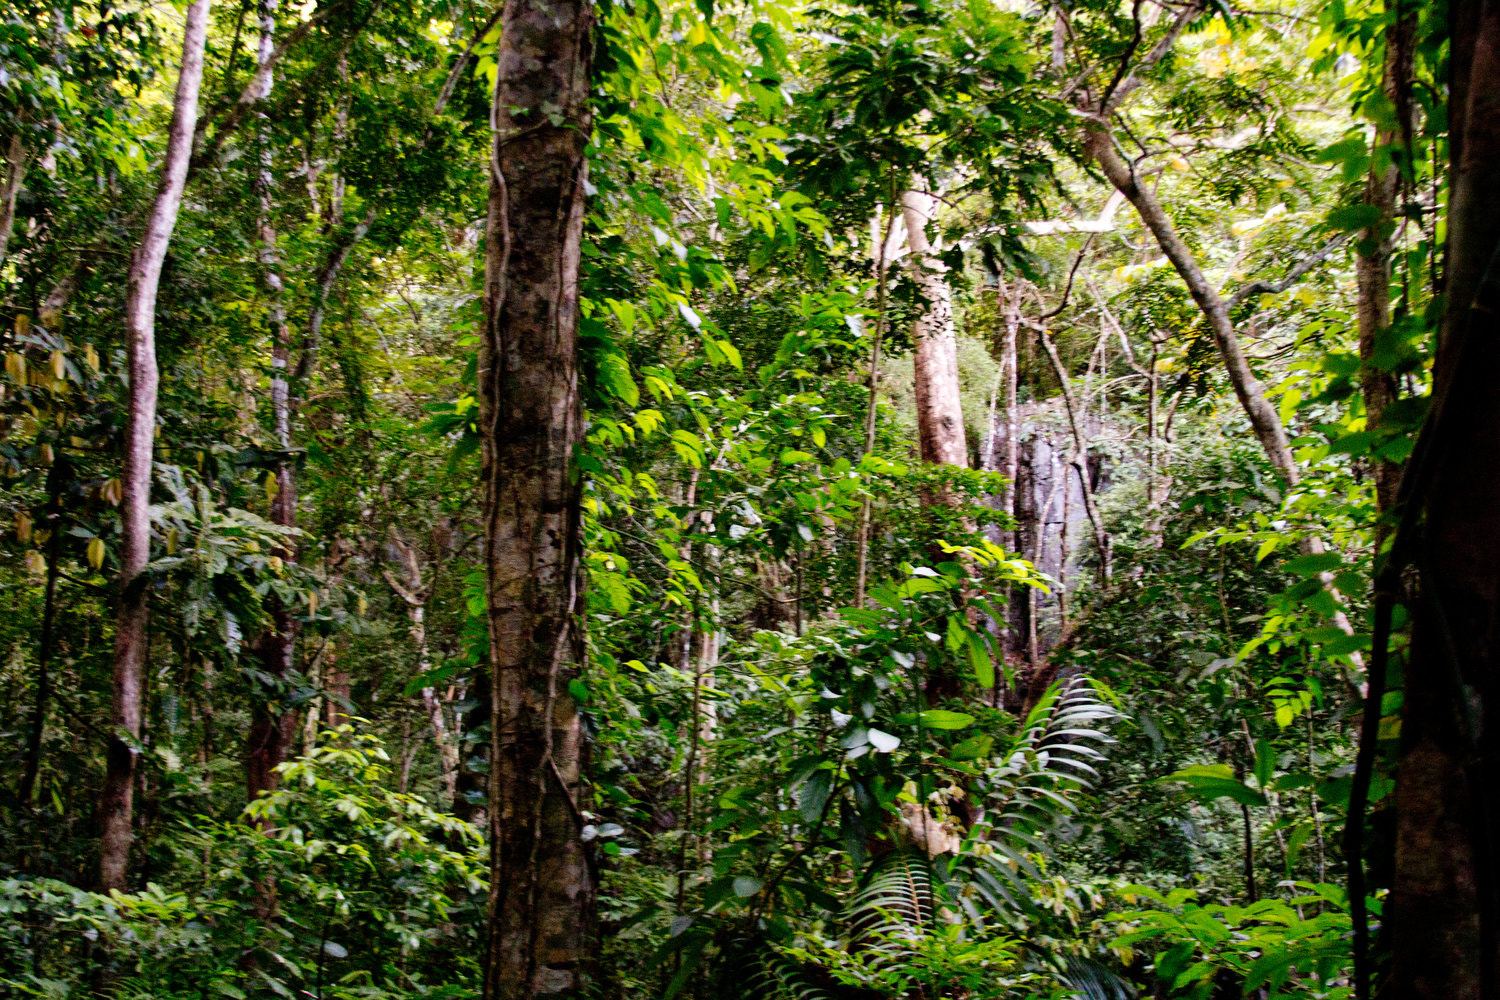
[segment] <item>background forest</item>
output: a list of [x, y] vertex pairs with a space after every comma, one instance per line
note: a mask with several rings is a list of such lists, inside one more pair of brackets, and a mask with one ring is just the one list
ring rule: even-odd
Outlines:
[[0, 996], [185, 998], [580, 997], [616, 998], [1475, 997], [1500, 995], [1493, 768], [1500, 541], [1492, 258], [1500, 231], [1500, 5], [1488, 0], [1057, 0], [600, 0], [407, 0], [5, 0], [0, 28]]

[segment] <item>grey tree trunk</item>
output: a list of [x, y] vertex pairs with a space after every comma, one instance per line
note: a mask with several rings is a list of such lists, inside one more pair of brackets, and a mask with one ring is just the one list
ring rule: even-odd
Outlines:
[[109, 740], [106, 778], [101, 796], [100, 884], [105, 889], [124, 889], [132, 834], [132, 799], [142, 713], [143, 666], [147, 644], [148, 584], [144, 571], [149, 559], [150, 525], [149, 506], [158, 381], [154, 334], [155, 307], [160, 276], [180, 208], [191, 153], [202, 77], [210, 0], [195, 0], [186, 13], [183, 47], [166, 152], [156, 196], [143, 236], [133, 255], [127, 280], [125, 318], [130, 387], [122, 480], [122, 540], [111, 715], [113, 734]]
[[[291, 401], [289, 388], [290, 334], [286, 319], [277, 235], [274, 223], [276, 181], [267, 121], [259, 115], [257, 137], [260, 161], [253, 186], [259, 202], [258, 231], [259, 282], [267, 303], [267, 325], [271, 340], [271, 374], [270, 397], [274, 436], [279, 455], [274, 468], [277, 489], [271, 505], [270, 520], [284, 527], [297, 526], [297, 489], [289, 453], [291, 446]], [[247, 798], [252, 800], [277, 786], [277, 768], [284, 760], [295, 731], [295, 718], [285, 706], [281, 690], [264, 691], [253, 707], [246, 762]], [[253, 642], [254, 650], [266, 675], [281, 681], [294, 669], [296, 630], [291, 610], [274, 598], [270, 606], [271, 626]], [[260, 34], [253, 100], [260, 103], [269, 95], [273, 80], [274, 38], [276, 26], [276, 0], [260, 0]], [[276, 554], [288, 562], [297, 559], [294, 542], [280, 547]]]
[[0, 162], [0, 264], [4, 264], [8, 251], [8, 244], [15, 221], [17, 198], [22, 186], [26, 157], [20, 135], [12, 135], [8, 143], [5, 159]]
[[913, 332], [916, 400], [918, 420], [920, 456], [924, 462], [968, 467], [968, 457], [965, 429], [962, 412], [951, 299], [944, 266], [933, 252], [925, 228], [935, 215], [936, 197], [924, 191], [908, 190], [901, 197], [914, 278], [928, 305], [915, 322]]
[[492, 733], [488, 819], [492, 852], [484, 995], [489, 1000], [579, 995], [592, 935], [596, 883], [582, 834], [581, 779], [588, 747], [570, 682], [579, 677], [583, 652], [579, 623], [581, 483], [570, 459], [584, 432], [578, 381], [578, 287], [591, 113], [589, 102], [593, 8], [587, 0], [506, 0], [492, 114], [491, 182], [486, 237], [485, 318], [479, 372], [491, 686]]

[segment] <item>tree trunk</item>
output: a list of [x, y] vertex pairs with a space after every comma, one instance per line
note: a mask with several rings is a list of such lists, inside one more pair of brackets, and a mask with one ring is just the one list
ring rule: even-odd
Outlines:
[[[880, 374], [881, 353], [886, 325], [889, 251], [895, 220], [894, 213], [889, 205], [881, 207], [872, 223], [872, 260], [876, 277], [875, 325], [867, 383], [868, 389], [862, 456], [873, 452], [876, 435], [878, 387]], [[857, 530], [855, 607], [864, 607], [867, 586], [872, 507], [872, 499], [867, 494], [862, 503]]]
[[1500, 400], [1492, 379], [1500, 363], [1500, 265], [1500, 1], [1462, 0], [1451, 5], [1450, 162], [1445, 279], [1446, 311], [1435, 365], [1432, 416], [1426, 449], [1413, 454], [1411, 499], [1422, 533], [1414, 540], [1419, 580], [1404, 698], [1396, 803], [1396, 859], [1388, 913], [1393, 960], [1389, 996], [1458, 1000], [1495, 996], [1500, 989], [1500, 848], [1494, 791], [1500, 756], [1500, 579], [1495, 570], [1500, 551]]
[[37, 658], [37, 690], [18, 797], [24, 806], [32, 803], [42, 758], [42, 746], [47, 713], [52, 693], [51, 661], [55, 640], [55, 625], [57, 609], [57, 582], [60, 571], [62, 529], [61, 494], [68, 464], [64, 457], [59, 456], [53, 465], [49, 478], [49, 499], [46, 523], [48, 532], [47, 567], [43, 616]]
[[[290, 332], [286, 320], [277, 236], [274, 225], [275, 189], [273, 154], [268, 144], [268, 127], [262, 115], [258, 135], [260, 162], [253, 187], [259, 202], [259, 279], [267, 304], [267, 323], [271, 339], [271, 374], [270, 397], [274, 434], [278, 456], [274, 468], [276, 492], [271, 505], [270, 520], [284, 527], [296, 527], [297, 491], [290, 454], [291, 405], [289, 387]], [[295, 732], [295, 719], [285, 706], [285, 696], [279, 685], [294, 671], [295, 623], [290, 609], [279, 599], [270, 599], [271, 626], [252, 644], [265, 674], [278, 683], [254, 701], [247, 757], [247, 797], [251, 802], [277, 785], [277, 767], [283, 762]], [[260, 0], [261, 34], [257, 60], [257, 103], [268, 96], [272, 82], [276, 0]], [[280, 545], [275, 554], [287, 562], [296, 560], [295, 544]]]
[[[1397, 398], [1396, 377], [1381, 367], [1377, 355], [1379, 340], [1390, 325], [1390, 287], [1396, 204], [1401, 176], [1400, 164], [1392, 162], [1379, 169], [1377, 156], [1367, 181], [1366, 202], [1380, 213], [1376, 224], [1363, 232], [1356, 246], [1357, 306], [1361, 385], [1368, 429], [1376, 430], [1386, 407]], [[1413, 58], [1412, 45], [1416, 24], [1414, 5], [1387, 26], [1382, 88], [1397, 110], [1397, 119], [1407, 118], [1400, 131], [1377, 131], [1373, 149], [1399, 151], [1400, 162], [1410, 164], [1410, 101], [1408, 97]], [[1401, 470], [1396, 463], [1376, 456], [1372, 465], [1378, 512], [1385, 513], [1393, 507]], [[1377, 528], [1377, 537], [1383, 537], [1384, 528]]]
[[183, 48], [165, 159], [153, 207], [127, 277], [125, 320], [130, 387], [122, 480], [122, 535], [111, 720], [114, 732], [109, 739], [107, 771], [101, 798], [100, 884], [106, 890], [124, 888], [132, 831], [132, 796], [137, 749], [133, 745], [140, 732], [142, 709], [142, 669], [147, 642], [148, 582], [144, 571], [149, 559], [150, 526], [149, 505], [158, 380], [154, 333], [155, 305], [161, 272], [179, 210], [191, 152], [202, 76], [210, 0], [195, 0], [186, 13]]
[[[431, 581], [424, 587], [418, 553], [415, 547], [407, 543], [396, 528], [392, 525], [389, 534], [392, 545], [400, 555], [405, 578], [402, 582], [387, 570], [385, 574], [388, 583], [407, 607], [410, 634], [416, 654], [416, 676], [425, 676], [432, 668], [425, 618], [426, 606], [435, 586], [439, 563], [435, 562]], [[439, 753], [440, 780], [446, 799], [451, 801], [456, 792], [459, 749], [450, 732], [442, 702], [434, 688], [425, 685], [419, 694]]]
[[946, 269], [932, 250], [925, 228], [935, 214], [936, 198], [926, 192], [907, 190], [901, 196], [914, 279], [927, 303], [914, 325], [913, 340], [915, 347], [915, 387], [921, 461], [967, 467], [968, 457], [962, 409], [950, 291], [946, 279]]
[[4, 161], [0, 161], [0, 202], [0, 266], [6, 261], [9, 240], [14, 226], [17, 198], [21, 188], [25, 165], [25, 151], [19, 134], [11, 136]]
[[1206, 319], [1236, 395], [1273, 467], [1288, 486], [1295, 486], [1300, 479], [1287, 436], [1276, 410], [1264, 397], [1262, 387], [1254, 375], [1230, 317], [1227, 302], [1209, 282], [1154, 194], [1138, 184], [1134, 171], [1114, 149], [1112, 133], [1096, 124], [1088, 129], [1085, 145], [1108, 179], [1130, 201], [1185, 284]]
[[[1263, 394], [1263, 390], [1253, 372], [1230, 317], [1228, 304], [1206, 277], [1153, 192], [1140, 185], [1132, 166], [1126, 163], [1114, 148], [1112, 132], [1096, 123], [1088, 125], [1085, 146], [1110, 182], [1130, 201], [1198, 305], [1207, 322], [1236, 395], [1266, 456], [1285, 485], [1292, 488], [1300, 483], [1300, 476], [1281, 417]], [[1350, 637], [1355, 632], [1345, 612], [1339, 608], [1345, 601], [1333, 585], [1332, 572], [1319, 574], [1324, 588], [1334, 599], [1336, 609], [1331, 617], [1333, 625]], [[1308, 554], [1322, 554], [1326, 549], [1321, 539], [1312, 535], [1303, 539], [1302, 550]], [[1363, 669], [1363, 660], [1359, 652], [1351, 652], [1348, 658], [1358, 671]]]
[[595, 881], [582, 835], [581, 778], [588, 746], [570, 685], [580, 674], [583, 651], [579, 624], [581, 483], [570, 459], [584, 432], [578, 381], [578, 288], [589, 132], [592, 5], [582, 0], [506, 0], [492, 109], [491, 180], [486, 238], [485, 318], [479, 374], [492, 710], [489, 823], [492, 853], [484, 995], [489, 1000], [578, 995], [592, 936]]

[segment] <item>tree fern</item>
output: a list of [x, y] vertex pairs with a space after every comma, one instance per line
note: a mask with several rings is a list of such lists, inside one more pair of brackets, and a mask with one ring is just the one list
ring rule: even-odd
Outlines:
[[1079, 809], [1073, 798], [1090, 788], [1099, 775], [1094, 765], [1105, 759], [1100, 747], [1114, 741], [1099, 726], [1120, 714], [1101, 698], [1088, 678], [1074, 677], [1055, 682], [1024, 721], [1010, 748], [987, 771], [982, 795], [986, 818], [976, 826], [953, 867], [954, 878], [972, 891], [956, 891], [955, 896], [974, 920], [981, 917], [972, 897], [977, 896], [996, 911], [1014, 911], [1026, 901], [1026, 879], [1041, 875], [1028, 856], [1047, 852], [1043, 838]]

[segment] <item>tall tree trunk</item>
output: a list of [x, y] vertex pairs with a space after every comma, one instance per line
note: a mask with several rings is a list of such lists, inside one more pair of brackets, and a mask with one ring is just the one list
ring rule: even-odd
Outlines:
[[[890, 205], [883, 205], [872, 221], [872, 260], [875, 271], [875, 325], [867, 383], [868, 390], [862, 455], [869, 455], [874, 447], [877, 422], [877, 406], [881, 356], [886, 324], [889, 250], [896, 216]], [[872, 499], [867, 495], [863, 501], [857, 526], [857, 544], [855, 606], [863, 608], [867, 586], [872, 507]]]
[[1500, 101], [1500, 1], [1459, 0], [1451, 5], [1450, 164], [1444, 294], [1447, 304], [1435, 366], [1431, 425], [1413, 457], [1411, 497], [1421, 534], [1414, 539], [1419, 580], [1406, 680], [1396, 795], [1396, 860], [1388, 912], [1393, 956], [1390, 996], [1471, 1000], [1500, 994], [1500, 825], [1494, 791], [1500, 767], [1500, 643], [1500, 504], [1500, 396], [1493, 388], [1494, 371], [1500, 370]]
[[968, 467], [968, 455], [961, 403], [951, 299], [944, 266], [933, 252], [925, 230], [935, 213], [936, 198], [929, 193], [908, 189], [901, 196], [914, 279], [927, 304], [915, 322], [913, 334], [915, 349], [915, 386], [921, 459], [925, 462]]
[[588, 748], [570, 683], [579, 677], [583, 652], [579, 623], [581, 482], [570, 460], [583, 435], [578, 366], [578, 284], [591, 113], [589, 101], [593, 8], [586, 0], [506, 0], [492, 109], [491, 181], [486, 239], [485, 318], [479, 374], [492, 710], [489, 824], [492, 849], [484, 996], [489, 1000], [578, 995], [592, 936], [595, 882], [582, 834], [581, 777]]
[[132, 745], [139, 735], [142, 715], [142, 670], [147, 643], [148, 581], [144, 573], [149, 557], [150, 528], [149, 505], [158, 380], [154, 335], [155, 309], [159, 279], [179, 210], [191, 152], [202, 76], [210, 0], [195, 0], [186, 13], [183, 47], [166, 155], [154, 204], [141, 241], [133, 255], [127, 279], [125, 318], [130, 387], [122, 480], [122, 537], [111, 718], [114, 734], [109, 739], [106, 777], [101, 796], [100, 884], [105, 889], [124, 889], [132, 831], [132, 797], [137, 749]]
[[[277, 236], [274, 223], [276, 181], [268, 125], [263, 116], [258, 116], [259, 163], [253, 186], [258, 200], [259, 279], [267, 304], [267, 325], [271, 340], [271, 373], [270, 396], [274, 435], [278, 456], [273, 470], [277, 489], [270, 508], [270, 520], [284, 527], [296, 527], [297, 496], [291, 455], [291, 404], [289, 388], [290, 333], [286, 320]], [[271, 626], [253, 644], [264, 673], [278, 683], [254, 701], [246, 764], [247, 798], [252, 801], [277, 786], [277, 771], [294, 736], [296, 720], [285, 706], [284, 692], [278, 686], [294, 671], [295, 624], [290, 608], [274, 597], [270, 603]], [[276, 20], [276, 0], [260, 0], [261, 32], [255, 79], [259, 88], [253, 98], [260, 103], [270, 94]], [[287, 562], [297, 558], [294, 543], [279, 546], [276, 554]]]
[[[393, 524], [388, 535], [392, 545], [400, 555], [405, 576], [404, 582], [386, 569], [385, 574], [387, 581], [407, 607], [410, 634], [416, 654], [416, 676], [425, 676], [432, 668], [425, 618], [426, 606], [435, 586], [439, 563], [435, 559], [431, 582], [424, 586], [417, 548], [407, 543]], [[439, 753], [440, 783], [449, 801], [455, 796], [459, 749], [450, 732], [442, 702], [434, 688], [425, 685], [419, 693]]]
[[[1381, 368], [1377, 353], [1380, 340], [1390, 324], [1390, 286], [1396, 203], [1401, 180], [1401, 163], [1411, 164], [1410, 82], [1413, 60], [1413, 38], [1416, 27], [1416, 0], [1406, 0], [1406, 11], [1400, 10], [1402, 0], [1394, 0], [1397, 8], [1386, 32], [1382, 89], [1397, 110], [1398, 129], [1377, 131], [1373, 145], [1375, 153], [1366, 187], [1366, 202], [1380, 213], [1377, 223], [1362, 233], [1356, 247], [1358, 345], [1361, 361], [1361, 385], [1368, 429], [1376, 430], [1387, 406], [1397, 398], [1395, 376]], [[1377, 457], [1372, 465], [1378, 512], [1385, 513], [1393, 507], [1401, 469], [1395, 462]], [[1381, 165], [1380, 150], [1393, 151], [1400, 161]]]

